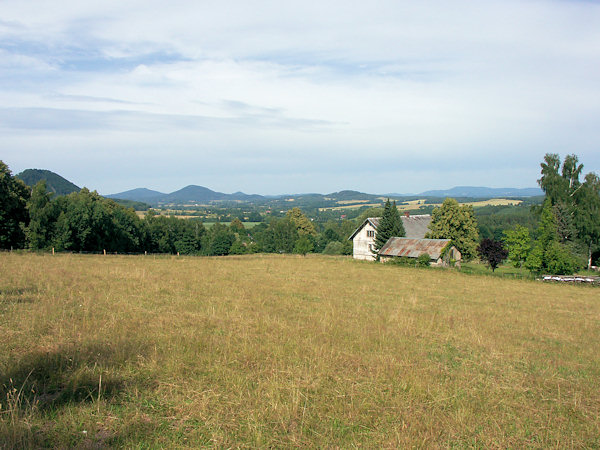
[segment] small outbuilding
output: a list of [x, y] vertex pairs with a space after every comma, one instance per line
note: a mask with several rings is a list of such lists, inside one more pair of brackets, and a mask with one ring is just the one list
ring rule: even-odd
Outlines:
[[417, 258], [424, 254], [428, 254], [430, 258], [432, 266], [449, 266], [452, 264], [460, 265], [461, 258], [461, 254], [455, 247], [451, 245], [451, 240], [447, 239], [420, 239], [396, 237], [391, 237], [379, 251], [380, 261], [385, 262], [397, 257]]

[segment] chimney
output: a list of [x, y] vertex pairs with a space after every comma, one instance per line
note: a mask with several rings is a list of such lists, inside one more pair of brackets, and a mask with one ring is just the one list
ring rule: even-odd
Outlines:
[[404, 215], [406, 218], [410, 217], [410, 213], [409, 211], [405, 211], [404, 214]]

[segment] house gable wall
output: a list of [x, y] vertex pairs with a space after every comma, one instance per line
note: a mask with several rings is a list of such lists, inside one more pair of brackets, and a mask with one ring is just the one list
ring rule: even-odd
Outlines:
[[[375, 257], [371, 251], [373, 244], [374, 246], [376, 229], [367, 220], [365, 224], [353, 237], [353, 258], [364, 260], [375, 260]], [[368, 235], [373, 233], [373, 237]]]

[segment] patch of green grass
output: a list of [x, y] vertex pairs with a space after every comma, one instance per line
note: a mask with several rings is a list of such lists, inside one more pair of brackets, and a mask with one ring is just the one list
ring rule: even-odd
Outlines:
[[526, 268], [516, 268], [511, 264], [506, 263], [499, 266], [494, 271], [486, 265], [480, 262], [474, 261], [462, 263], [460, 271], [466, 274], [491, 275], [502, 277], [529, 279], [533, 278], [533, 276]]

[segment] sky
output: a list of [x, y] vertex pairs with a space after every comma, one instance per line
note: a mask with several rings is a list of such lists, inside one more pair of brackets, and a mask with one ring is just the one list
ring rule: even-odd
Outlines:
[[78, 185], [107, 194], [143, 187], [169, 193], [192, 183], [227, 193], [239, 191], [262, 194], [327, 193], [348, 189], [372, 193], [413, 193], [456, 186], [535, 187], [545, 153], [577, 154], [585, 172], [600, 172], [600, 2], [566, 0], [344, 1], [110, 0], [91, 2], [76, 0], [1, 0], [0, 5], [0, 157], [15, 174], [27, 168], [51, 169]]

